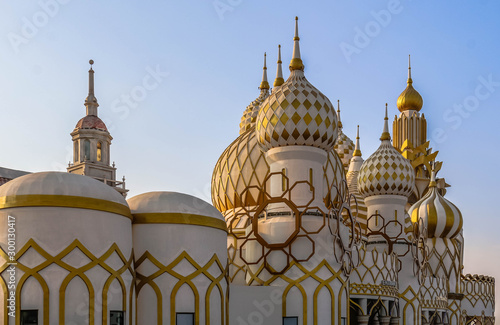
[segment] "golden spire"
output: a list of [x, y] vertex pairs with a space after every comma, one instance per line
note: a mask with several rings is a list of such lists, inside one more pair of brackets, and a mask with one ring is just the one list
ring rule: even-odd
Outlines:
[[380, 139], [381, 141], [388, 140], [390, 141], [391, 139], [388, 126], [388, 107], [387, 109], [388, 104], [386, 102], [385, 114], [384, 123], [384, 127], [383, 132]]
[[429, 185], [429, 188], [436, 187], [437, 187], [436, 178], [436, 170], [434, 168], [434, 163], [432, 169], [431, 173], [431, 177]]
[[410, 55], [409, 57], [408, 72], [408, 76], [407, 85], [406, 89], [402, 92], [397, 101], [397, 107], [401, 112], [405, 111], [410, 110], [420, 111], [423, 105], [423, 100], [420, 94], [413, 88], [412, 84], [413, 82], [411, 76], [411, 68]]
[[282, 85], [284, 82], [284, 80], [282, 70], [281, 51], [281, 45], [279, 45], [278, 48], [278, 54], [277, 69], [276, 78], [274, 82], [274, 87], [278, 87]]
[[356, 138], [355, 151], [354, 149], [353, 155], [354, 157], [358, 156], [360, 157], [362, 156], [360, 148], [360, 143], [359, 138], [360, 140], [359, 133], [359, 124], [357, 127], [357, 134]]
[[259, 87], [261, 90], [264, 89], [268, 89], [270, 88], [267, 77], [267, 73], [266, 58], [266, 53], [264, 53], [264, 59], [263, 74], [262, 81]]
[[338, 100], [338, 107], [337, 111], [338, 123], [339, 133], [340, 133], [343, 126], [341, 121], [340, 112], [340, 103], [339, 103], [340, 101]]
[[87, 115], [93, 115], [97, 116], [97, 107], [99, 106], [96, 98], [94, 92], [94, 71], [92, 68], [93, 63], [94, 65], [94, 60], [89, 60], [89, 64], [91, 65], [89, 72], [89, 92], [87, 97], [85, 101], [86, 111]]
[[293, 55], [291, 62], [289, 67], [290, 71], [296, 70], [300, 70], [302, 71], [304, 70], [304, 66], [302, 60], [301, 61], [300, 50], [299, 41], [300, 39], [298, 35], [298, 17], [295, 17], [295, 34], [293, 40], [294, 40]]

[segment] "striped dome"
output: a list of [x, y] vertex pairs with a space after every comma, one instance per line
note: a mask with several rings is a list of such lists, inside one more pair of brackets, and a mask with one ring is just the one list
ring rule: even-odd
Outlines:
[[463, 220], [460, 210], [452, 203], [443, 197], [439, 192], [435, 184], [432, 180], [431, 184], [426, 195], [412, 206], [409, 211], [413, 223], [417, 222], [421, 217], [425, 222], [427, 229], [429, 238], [453, 238], [462, 230]]

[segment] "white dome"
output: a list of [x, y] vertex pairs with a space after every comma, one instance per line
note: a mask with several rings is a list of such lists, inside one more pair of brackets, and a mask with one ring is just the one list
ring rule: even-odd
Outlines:
[[[3, 208], [15, 207], [38, 206], [60, 206], [78, 208], [84, 208], [115, 212], [122, 214], [130, 215], [127, 203], [121, 194], [109, 186], [90, 177], [74, 174], [62, 172], [41, 172], [26, 175], [13, 180], [0, 187], [0, 200], [6, 200], [2, 204]], [[93, 199], [97, 199], [89, 204], [89, 200], [79, 200], [74, 197]], [[102, 201], [106, 201], [116, 203], [117, 205], [104, 204]]]
[[200, 199], [190, 195], [176, 192], [165, 192], [160, 191], [156, 192], [149, 192], [132, 197], [128, 201], [134, 219], [134, 223], [141, 223], [147, 219], [146, 223], [164, 223], [183, 224], [204, 225], [226, 230], [224, 218], [218, 210], [210, 204]]

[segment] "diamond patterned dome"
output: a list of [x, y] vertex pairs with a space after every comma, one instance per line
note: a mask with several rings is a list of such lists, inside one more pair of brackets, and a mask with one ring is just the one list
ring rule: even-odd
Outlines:
[[383, 140], [381, 146], [362, 164], [358, 180], [358, 187], [360, 194], [364, 197], [375, 195], [395, 195], [410, 196], [413, 191], [415, 178], [414, 171], [409, 161], [402, 156], [392, 145], [390, 140]]
[[261, 103], [269, 96], [269, 89], [261, 89], [261, 92], [258, 98], [251, 102], [246, 108], [241, 119], [240, 126], [240, 135], [246, 131], [254, 126]]
[[337, 135], [337, 117], [332, 105], [328, 98], [313, 86], [305, 77], [302, 70], [293, 70], [289, 78], [277, 91], [272, 93], [262, 104], [256, 122], [256, 129], [258, 141], [267, 149], [283, 146], [294, 145], [305, 145], [314, 146], [329, 151], [333, 148]]
[[337, 152], [339, 156], [342, 161], [344, 168], [347, 171], [349, 167], [350, 162], [354, 152], [355, 146], [352, 140], [341, 131], [340, 131], [337, 139], [334, 146], [335, 151]]

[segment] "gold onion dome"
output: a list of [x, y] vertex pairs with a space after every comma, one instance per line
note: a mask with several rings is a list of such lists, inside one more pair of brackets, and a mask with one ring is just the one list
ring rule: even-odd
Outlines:
[[[265, 158], [265, 155], [258, 144], [254, 127], [252, 127], [242, 134], [232, 143], [227, 147], [218, 160], [213, 171], [211, 188], [212, 200], [213, 205], [221, 212], [226, 215], [225, 211], [246, 206], [253, 206], [257, 204], [259, 194], [258, 189], [264, 186], [264, 181], [270, 172], [269, 165]], [[336, 198], [329, 198], [329, 188], [333, 195], [338, 192], [332, 188], [340, 189], [345, 178], [342, 163], [336, 152], [332, 150], [328, 153], [328, 157], [323, 169], [324, 184], [328, 187], [324, 192], [326, 194], [324, 199], [329, 202], [335, 202]]]
[[343, 133], [342, 129], [343, 127], [341, 122], [340, 113], [340, 105], [338, 100], [337, 119], [338, 117], [338, 136], [334, 146], [335, 151], [337, 152], [342, 161], [345, 171], [349, 170], [349, 165], [354, 152], [355, 146], [352, 140], [348, 136]]
[[435, 172], [432, 172], [431, 177], [431, 181], [429, 185], [429, 191], [417, 202], [410, 208], [409, 213], [413, 223], [417, 222], [419, 219], [423, 219], [427, 229], [428, 238], [454, 238], [461, 231], [463, 223], [462, 215], [459, 209], [452, 203], [441, 195], [437, 189], [435, 177]]
[[409, 60], [408, 77], [406, 89], [402, 92], [398, 98], [397, 102], [397, 106], [400, 112], [411, 110], [420, 111], [423, 105], [423, 100], [420, 94], [414, 89], [412, 84], [413, 82], [411, 76], [411, 69], [410, 58]]
[[269, 89], [270, 87], [267, 78], [266, 53], [265, 52], [264, 57], [263, 75], [261, 83], [259, 87], [260, 91], [260, 95], [246, 107], [246, 108], [241, 119], [240, 126], [240, 134], [242, 134], [249, 129], [255, 125], [256, 118], [261, 104], [269, 95]]
[[389, 133], [387, 111], [387, 103], [384, 121], [384, 129], [381, 138], [381, 144], [377, 150], [362, 164], [358, 179], [358, 190], [363, 197], [367, 197], [377, 195], [399, 195], [408, 197], [412, 194], [414, 186], [415, 178], [414, 170], [410, 162], [406, 159], [395, 149], [391, 143], [391, 138]]
[[333, 107], [329, 99], [318, 90], [305, 78], [303, 70], [304, 66], [300, 57], [298, 30], [298, 23], [296, 17], [296, 24], [294, 42], [293, 57], [290, 64], [291, 73], [288, 79], [262, 103], [256, 122], [256, 132], [259, 143], [267, 150], [276, 147], [295, 145], [313, 146], [329, 151], [333, 148], [337, 135], [337, 118]]

